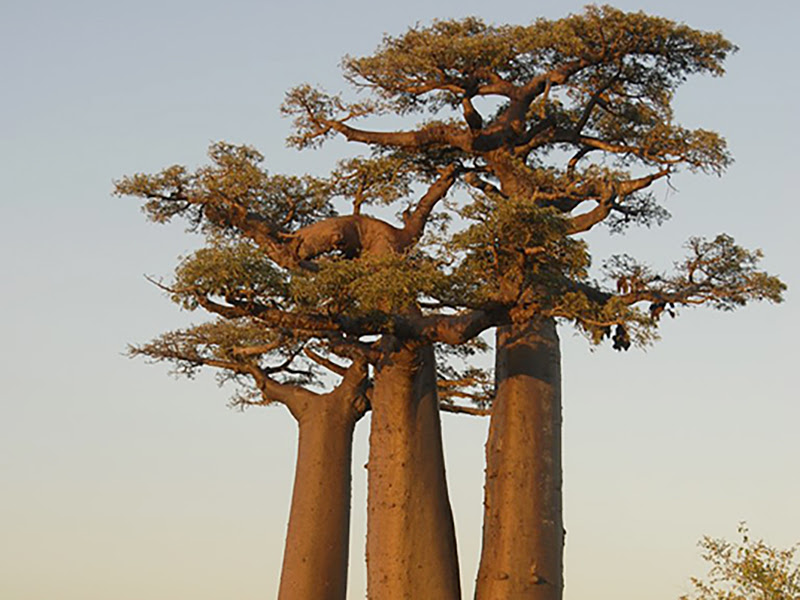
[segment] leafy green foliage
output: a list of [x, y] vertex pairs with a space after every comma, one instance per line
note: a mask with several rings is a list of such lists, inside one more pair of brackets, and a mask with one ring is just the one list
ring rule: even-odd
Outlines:
[[333, 214], [329, 201], [330, 192], [327, 182], [309, 176], [299, 177], [269, 174], [261, 165], [264, 159], [260, 153], [250, 146], [217, 142], [209, 148], [210, 164], [191, 172], [182, 166], [172, 166], [154, 175], [140, 174], [124, 177], [115, 184], [115, 194], [144, 198], [143, 210], [151, 221], [164, 223], [179, 215], [187, 220], [191, 229], [227, 236], [236, 220], [250, 214], [276, 231], [288, 231]]
[[422, 256], [404, 256], [390, 255], [375, 257], [368, 256], [356, 259], [332, 259], [319, 262], [319, 270], [313, 273], [298, 273], [292, 281], [291, 290], [293, 300], [301, 307], [330, 315], [358, 318], [368, 318], [381, 322], [386, 321], [393, 315], [414, 310], [421, 297], [434, 295], [436, 289], [441, 286], [442, 276], [433, 262]]
[[495, 393], [495, 386], [494, 375], [491, 369], [483, 369], [474, 365], [475, 356], [484, 354], [489, 351], [490, 347], [482, 337], [478, 336], [463, 344], [456, 346], [441, 344], [435, 344], [437, 369], [438, 393], [441, 403], [452, 406], [466, 400], [482, 409], [488, 409], [493, 401]]
[[192, 377], [203, 366], [214, 362], [227, 363], [244, 371], [250, 366], [259, 365], [263, 359], [268, 358], [284, 360], [287, 356], [296, 353], [296, 347], [289, 353], [282, 346], [286, 341], [273, 331], [267, 330], [256, 322], [248, 319], [227, 320], [219, 319], [182, 330], [165, 333], [149, 343], [139, 346], [132, 346], [129, 351], [133, 355], [143, 355], [157, 361], [164, 360], [174, 362], [176, 374]]
[[[258, 317], [260, 325], [290, 339], [341, 339], [392, 332], [397, 317], [447, 318], [478, 313], [497, 315], [484, 326], [546, 315], [570, 321], [595, 344], [609, 338], [617, 350], [653, 341], [663, 314], [676, 315], [678, 307], [705, 304], [727, 311], [754, 300], [781, 301], [785, 284], [758, 268], [761, 252], [743, 249], [727, 236], [688, 242], [689, 256], [670, 273], [656, 273], [626, 254], [606, 262], [603, 284], [589, 280], [591, 257], [586, 241], [576, 236], [601, 223], [618, 232], [630, 225], [657, 225], [669, 216], [649, 186], [683, 169], [720, 175], [732, 161], [724, 139], [713, 131], [684, 128], [674, 120], [672, 105], [675, 90], [693, 73], [722, 75], [724, 59], [736, 48], [719, 34], [698, 31], [662, 18], [590, 5], [583, 13], [523, 26], [488, 25], [475, 18], [437, 21], [385, 39], [372, 56], [344, 59], [345, 78], [372, 95], [355, 103], [304, 84], [288, 92], [282, 111], [294, 119], [295, 132], [288, 142], [298, 147], [315, 146], [336, 134], [370, 146], [371, 154], [340, 161], [328, 177], [269, 175], [256, 149], [221, 142], [210, 146], [210, 163], [193, 171], [177, 165], [154, 175], [136, 174], [116, 182], [116, 194], [142, 197], [148, 218], [159, 223], [179, 216], [207, 237], [208, 245], [180, 263], [172, 290], [173, 298], [189, 310], [202, 307], [226, 318]], [[414, 118], [421, 108], [434, 113], [400, 132], [354, 129], [354, 120], [387, 113]], [[418, 220], [413, 232], [359, 213], [374, 205], [402, 206], [404, 224]], [[449, 380], [472, 381], [481, 390], [481, 376], [468, 366], [448, 374]], [[437, 204], [454, 180], [473, 194]], [[472, 101], [476, 96], [494, 99], [495, 113], [481, 116]], [[452, 174], [444, 189], [414, 202], [421, 187], [432, 191], [445, 172]], [[456, 216], [457, 228], [432, 230], [449, 216], [442, 203]], [[356, 216], [332, 217], [343, 202], [351, 203]]]
[[671, 213], [657, 202], [653, 193], [640, 192], [642, 193], [632, 194], [625, 198], [624, 207], [620, 206], [605, 219], [603, 223], [613, 235], [623, 233], [629, 226], [642, 226], [646, 227], [659, 226], [672, 217]]
[[795, 558], [800, 545], [796, 545], [784, 550], [769, 546], [762, 540], [752, 540], [747, 527], [743, 522], [738, 529], [742, 543], [736, 544], [720, 539], [705, 537], [699, 544], [703, 551], [703, 557], [710, 565], [706, 579], [692, 577], [691, 581], [694, 589], [691, 594], [682, 596], [680, 600], [797, 600], [800, 596], [800, 565]]
[[696, 291], [714, 308], [730, 310], [754, 300], [767, 300], [779, 303], [787, 286], [777, 278], [755, 268], [763, 256], [761, 250], [750, 251], [735, 244], [733, 238], [722, 233], [709, 242], [701, 238], [692, 238], [687, 244], [690, 254], [678, 267], [682, 275], [675, 286], [684, 286]]
[[430, 27], [414, 27], [402, 36], [385, 38], [381, 47], [372, 56], [361, 58], [347, 57], [344, 62], [345, 76], [355, 84], [376, 90], [382, 97], [393, 100], [399, 110], [433, 104], [457, 104], [463, 93], [494, 85], [500, 80], [516, 85], [523, 85], [543, 72], [576, 61], [585, 62], [599, 71], [610, 65], [624, 78], [651, 83], [649, 87], [675, 88], [689, 73], [708, 72], [718, 75], [723, 73], [722, 60], [735, 48], [719, 34], [699, 32], [665, 19], [638, 13], [626, 13], [608, 6], [599, 7], [589, 6], [584, 13], [555, 21], [540, 19], [528, 26], [490, 26], [473, 17], [457, 21], [435, 21]]
[[662, 316], [666, 314], [673, 318], [677, 316], [679, 308], [707, 305], [720, 310], [732, 310], [753, 301], [781, 302], [786, 286], [778, 278], [758, 269], [761, 252], [747, 250], [737, 245], [730, 236], [720, 235], [711, 241], [693, 237], [686, 245], [690, 253], [682, 262], [676, 263], [673, 273], [658, 273], [627, 255], [612, 256], [604, 265], [604, 277], [615, 289], [584, 286], [565, 294], [553, 311], [554, 315], [570, 319], [595, 345], [610, 337], [615, 349], [626, 350], [633, 344], [644, 346], [658, 339], [656, 331]]
[[374, 203], [388, 205], [409, 195], [412, 190], [412, 184], [419, 173], [414, 169], [414, 165], [402, 157], [394, 155], [387, 155], [370, 158], [356, 157], [340, 161], [330, 177], [332, 193], [353, 201], [355, 212], [359, 212], [361, 205]]
[[263, 251], [248, 241], [236, 243], [220, 243], [201, 248], [185, 259], [178, 265], [173, 286], [173, 300], [190, 310], [197, 308], [197, 296], [245, 299], [270, 299], [277, 301], [287, 296], [288, 290], [286, 275], [271, 262]]
[[219, 319], [180, 330], [165, 333], [146, 344], [129, 347], [129, 356], [144, 356], [152, 362], [166, 362], [171, 364], [173, 375], [194, 378], [203, 367], [210, 367], [217, 370], [217, 379], [220, 384], [232, 383], [236, 386], [231, 405], [241, 408], [255, 404], [270, 404], [270, 396], [264, 396], [258, 386], [265, 377], [272, 377], [274, 381], [286, 384], [311, 385], [318, 381], [318, 376], [309, 360], [304, 360], [301, 354], [306, 342], [289, 332], [266, 328], [255, 320], [243, 319]]
[[651, 300], [651, 312], [657, 317], [668, 305], [671, 313], [675, 305], [693, 305], [706, 304], [720, 310], [732, 310], [751, 301], [766, 300], [779, 303], [787, 286], [777, 278], [757, 269], [762, 255], [760, 250], [750, 251], [737, 245], [731, 236], [722, 234], [711, 240], [693, 238], [685, 245], [690, 254], [681, 262], [675, 264], [675, 273], [671, 275], [655, 273], [647, 266], [626, 255], [613, 256], [605, 265], [606, 276], [614, 282], [621, 297], [630, 301]]
[[317, 147], [325, 140], [335, 135], [336, 131], [330, 126], [329, 121], [336, 120], [343, 122], [362, 116], [370, 114], [378, 114], [382, 111], [380, 104], [370, 101], [355, 103], [347, 103], [338, 95], [331, 95], [305, 84], [296, 87], [288, 92], [281, 110], [284, 115], [292, 117], [295, 129], [299, 132], [311, 131], [315, 135], [309, 136], [300, 134], [290, 136], [287, 141], [289, 145], [299, 148]]
[[487, 303], [512, 304], [519, 300], [526, 291], [536, 290], [539, 306], [545, 307], [556, 299], [569, 279], [585, 279], [589, 261], [585, 243], [566, 235], [569, 223], [553, 208], [541, 208], [533, 199], [505, 200], [487, 196], [477, 196], [475, 201], [463, 209], [461, 216], [471, 222], [467, 228], [453, 235], [449, 248], [454, 255], [463, 257], [448, 282], [452, 289], [447, 299], [451, 302], [461, 301], [465, 304], [476, 306]]
[[[445, 276], [431, 289], [417, 286], [450, 308], [510, 307], [516, 321], [538, 313], [572, 320], [595, 344], [608, 337], [619, 350], [652, 341], [662, 312], [675, 316], [675, 307], [702, 304], [728, 310], [754, 300], [780, 301], [785, 285], [756, 267], [761, 253], [744, 250], [726, 236], [689, 242], [691, 254], [671, 275], [655, 274], [626, 255], [610, 259], [605, 271], [617, 290], [603, 288], [588, 280], [590, 257], [586, 244], [573, 236], [603, 222], [616, 232], [632, 224], [649, 226], [663, 222], [670, 215], [646, 188], [681, 168], [720, 175], [732, 161], [725, 140], [714, 131], [685, 128], [674, 122], [672, 104], [675, 90], [693, 73], [724, 74], [723, 61], [737, 48], [718, 33], [704, 32], [658, 17], [606, 7], [588, 6], [583, 13], [552, 21], [542, 18], [527, 26], [488, 25], [473, 17], [413, 27], [400, 36], [386, 36], [374, 55], [344, 59], [345, 78], [358, 88], [370, 90], [380, 110], [404, 114], [423, 109], [445, 117], [461, 109], [464, 121], [449, 118], [419, 122], [415, 128], [393, 135], [354, 129], [344, 122], [370, 112], [349, 111], [342, 119], [335, 114], [350, 109], [331, 101], [318, 113], [306, 102], [308, 121], [297, 124], [297, 139], [309, 140], [337, 131], [380, 152], [398, 152], [425, 157], [451, 147], [456, 153], [467, 183], [479, 191], [458, 212], [468, 225], [444, 240], [438, 263]], [[479, 96], [501, 98], [496, 112], [487, 119], [478, 114], [470, 100]], [[293, 91], [287, 98], [287, 106], [299, 106]], [[313, 90], [302, 85], [297, 91], [308, 98]]]

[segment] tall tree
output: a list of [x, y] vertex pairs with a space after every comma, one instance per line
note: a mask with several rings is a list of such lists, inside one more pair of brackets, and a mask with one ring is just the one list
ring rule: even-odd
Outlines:
[[[298, 600], [312, 596], [337, 600], [346, 598], [350, 505], [351, 451], [354, 426], [368, 408], [368, 382], [366, 360], [357, 347], [349, 346], [338, 353], [350, 359], [351, 365], [345, 368], [329, 358], [334, 341], [316, 336], [314, 317], [280, 309], [280, 302], [289, 300], [285, 276], [270, 256], [277, 253], [268, 236], [263, 239], [264, 250], [256, 244], [269, 222], [274, 229], [300, 227], [333, 214], [321, 182], [315, 179], [271, 176], [257, 167], [262, 157], [250, 148], [219, 143], [210, 147], [211, 164], [192, 173], [181, 167], [171, 167], [154, 176], [140, 175], [124, 178], [116, 184], [117, 194], [145, 197], [144, 211], [153, 222], [164, 222], [180, 215], [188, 220], [189, 228], [205, 234], [208, 244], [180, 262], [170, 285], [157, 284], [185, 309], [207, 311], [218, 319], [187, 329], [166, 333], [148, 344], [132, 347], [130, 354], [173, 363], [177, 373], [192, 377], [202, 366], [218, 369], [222, 380], [240, 384], [233, 405], [243, 407], [255, 404], [283, 403], [298, 423], [298, 448], [294, 486], [279, 593], [281, 600]], [[319, 364], [342, 379], [329, 393], [318, 393], [309, 388], [320, 381]], [[267, 315], [249, 314], [246, 305], [269, 297], [272, 311]], [[235, 218], [250, 235], [245, 236], [232, 224]], [[232, 304], [219, 303], [229, 298]]]
[[[200, 308], [231, 322], [244, 320], [275, 341], [273, 350], [294, 356], [298, 344], [321, 346], [324, 350], [372, 363], [375, 371], [370, 403], [373, 414], [369, 466], [369, 533], [367, 545], [370, 593], [374, 597], [404, 597], [457, 598], [460, 593], [455, 537], [445, 478], [432, 343], [466, 341], [485, 327], [486, 313], [423, 315], [415, 300], [437, 280], [432, 263], [410, 257], [435, 204], [442, 199], [454, 182], [456, 168], [419, 165], [391, 158], [344, 161], [328, 180], [271, 176], [259, 165], [263, 158], [252, 148], [219, 143], [210, 148], [211, 165], [192, 172], [183, 167], [170, 167], [155, 175], [138, 174], [118, 181], [116, 193], [144, 198], [146, 213], [157, 223], [180, 216], [206, 235], [209, 243], [182, 264], [169, 291], [188, 309]], [[405, 211], [401, 228], [360, 213], [364, 202], [395, 200], [406, 192], [403, 183], [411, 178], [428, 183], [426, 192]], [[337, 197], [353, 201], [351, 215], [333, 215], [330, 202]], [[299, 455], [298, 472], [305, 471], [304, 463], [321, 461], [318, 451]], [[177, 353], [165, 358], [198, 362], [197, 350], [187, 358]], [[146, 347], [141, 351], [159, 359], [160, 345]]]
[[[474, 200], [460, 213], [471, 225], [443, 244], [444, 286], [426, 292], [438, 301], [427, 306], [492, 314], [492, 325], [502, 325], [497, 338], [497, 389], [489, 435], [483, 550], [476, 597], [560, 599], [562, 587], [562, 546], [560, 432], [560, 364], [554, 318], [570, 319], [595, 343], [609, 337], [618, 350], [651, 340], [662, 314], [674, 315], [677, 307], [705, 304], [728, 311], [752, 300], [780, 301], [783, 283], [756, 268], [760, 255], [737, 246], [729, 236], [689, 240], [687, 257], [672, 274], [657, 273], [626, 255], [614, 256], [605, 264], [606, 285], [596, 284], [588, 275], [590, 260], [582, 234], [605, 222], [616, 232], [631, 224], [653, 225], [669, 216], [649, 190], [653, 184], [683, 170], [720, 174], [731, 161], [723, 138], [711, 131], [686, 129], [673, 120], [672, 101], [675, 89], [692, 73], [722, 75], [724, 59], [736, 48], [718, 33], [704, 33], [662, 18], [591, 5], [584, 13], [553, 21], [541, 19], [528, 26], [488, 26], [476, 18], [438, 22], [386, 39], [372, 56], [344, 59], [345, 78], [372, 98], [353, 103], [305, 85], [290, 91], [283, 110], [294, 117], [296, 130], [290, 141], [299, 147], [313, 146], [335, 135], [371, 147], [375, 155], [458, 165], [459, 179], [475, 189]], [[412, 122], [408, 128], [384, 131], [354, 126], [355, 119], [389, 113], [412, 117], [426, 110], [439, 118]]]
[[[604, 222], [616, 230], [630, 224], [657, 224], [666, 214], [648, 191], [653, 183], [683, 169], [721, 173], [730, 160], [723, 139], [709, 131], [684, 129], [672, 121], [671, 93], [692, 72], [722, 74], [722, 61], [734, 48], [718, 34], [705, 34], [663, 19], [590, 6], [584, 14], [525, 26], [488, 26], [478, 20], [444, 21], [386, 40], [373, 56], [345, 59], [346, 78], [373, 93], [372, 99], [353, 103], [303, 85], [289, 92], [283, 110], [295, 118], [294, 145], [307, 148], [337, 134], [371, 147], [373, 155], [342, 161], [328, 178], [268, 175], [253, 148], [219, 143], [211, 147], [211, 165], [193, 171], [173, 166], [157, 174], [126, 177], [117, 184], [117, 193], [143, 198], [150, 219], [163, 222], [179, 215], [207, 236], [207, 245], [180, 266], [170, 293], [188, 308], [202, 308], [228, 322], [254, 326], [273, 352], [291, 357], [306, 347], [323, 362], [335, 355], [372, 364], [367, 556], [369, 597], [456, 599], [460, 594], [455, 540], [444, 471], [433, 345], [464, 345], [489, 328], [498, 327], [496, 390], [488, 445], [484, 546], [477, 589], [478, 598], [560, 598], [563, 537], [560, 503], [560, 364], [555, 319], [572, 322], [596, 344], [609, 337], [618, 350], [653, 339], [661, 314], [673, 314], [678, 307], [705, 304], [728, 310], [752, 300], [781, 300], [782, 282], [758, 269], [759, 252], [746, 251], [726, 235], [688, 241], [688, 255], [672, 274], [657, 273], [624, 254], [607, 260], [603, 284], [591, 278], [589, 249], [581, 234]], [[416, 122], [404, 130], [378, 131], [353, 127], [352, 119], [387, 113], [413, 117], [420, 110], [434, 111], [440, 120]], [[406, 202], [399, 226], [363, 212], [366, 205]], [[458, 228], [436, 232], [429, 224], [447, 212], [457, 212]], [[472, 190], [472, 197], [459, 204], [442, 202], [456, 184]], [[286, 363], [282, 385], [295, 385], [291, 377], [310, 377]], [[352, 203], [350, 214], [336, 214], [334, 204]], [[320, 459], [314, 452], [303, 455], [302, 462]], [[462, 380], [480, 381], [471, 371]]]
[[[298, 424], [298, 444], [295, 476], [278, 597], [282, 600], [299, 600], [312, 597], [330, 600], [346, 599], [349, 545], [352, 439], [356, 422], [364, 415], [368, 407], [368, 382], [366, 364], [363, 359], [354, 359], [349, 367], [344, 367], [314, 352], [307, 344], [295, 342], [295, 347], [288, 351], [292, 344], [273, 335], [259, 324], [247, 319], [219, 320], [183, 330], [166, 333], [148, 344], [131, 348], [131, 355], [174, 363], [176, 373], [191, 377], [203, 366], [219, 369], [222, 378], [238, 382], [242, 386], [231, 404], [240, 407], [278, 403], [286, 406]], [[308, 362], [320, 364], [342, 379], [329, 393], [319, 393], [306, 388], [314, 376]]]

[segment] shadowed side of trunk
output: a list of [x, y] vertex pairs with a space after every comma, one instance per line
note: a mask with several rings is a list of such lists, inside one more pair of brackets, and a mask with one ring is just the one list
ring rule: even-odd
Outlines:
[[354, 409], [352, 399], [323, 396], [308, 403], [297, 416], [299, 437], [295, 477], [278, 600], [344, 600], [346, 596], [349, 549], [349, 533], [351, 498], [351, 469], [352, 441], [355, 424], [361, 414]]
[[486, 451], [487, 460], [483, 544], [475, 600], [558, 600], [562, 599], [564, 530], [562, 516], [561, 411], [560, 352], [555, 323], [551, 318], [526, 324], [498, 328], [496, 358], [497, 395], [493, 405]]
[[371, 407], [372, 411], [369, 464], [367, 557], [368, 563], [368, 597], [372, 600], [460, 600], [460, 581], [454, 527], [446, 483], [436, 382], [435, 361], [432, 347], [419, 349], [401, 348], [388, 354], [376, 370]]

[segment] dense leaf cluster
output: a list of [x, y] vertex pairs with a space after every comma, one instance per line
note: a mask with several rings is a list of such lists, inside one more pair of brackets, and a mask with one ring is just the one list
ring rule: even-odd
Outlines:
[[150, 220], [157, 223], [165, 223], [178, 216], [184, 218], [191, 229], [217, 235], [228, 235], [236, 217], [252, 214], [276, 232], [286, 232], [331, 215], [329, 184], [325, 181], [309, 176], [300, 177], [281, 175], [270, 175], [261, 165], [265, 158], [251, 146], [218, 142], [211, 145], [208, 152], [210, 164], [191, 172], [181, 165], [170, 166], [156, 175], [140, 174], [124, 177], [116, 183], [115, 190], [118, 195], [136, 196], [145, 199], [143, 210]]
[[[385, 39], [372, 56], [344, 58], [344, 77], [371, 97], [355, 103], [304, 84], [288, 92], [283, 111], [295, 118], [292, 143], [302, 148], [339, 135], [368, 147], [370, 154], [340, 161], [327, 177], [271, 175], [262, 166], [263, 157], [251, 147], [217, 143], [209, 150], [210, 164], [192, 171], [176, 165], [157, 174], [128, 176], [117, 182], [117, 194], [142, 197], [148, 218], [161, 223], [179, 215], [208, 237], [208, 245], [180, 263], [169, 290], [186, 309], [202, 308], [224, 319], [248, 318], [288, 339], [302, 338], [340, 352], [368, 351], [377, 333], [416, 337], [427, 342], [464, 343], [489, 327], [544, 316], [570, 321], [594, 343], [609, 339], [618, 350], [653, 341], [662, 314], [677, 315], [677, 308], [703, 304], [727, 311], [755, 300], [781, 301], [784, 283], [759, 269], [760, 252], [743, 249], [727, 235], [687, 242], [688, 255], [669, 273], [657, 273], [625, 253], [606, 260], [602, 282], [590, 278], [591, 253], [582, 233], [602, 223], [619, 232], [629, 225], [657, 225], [669, 216], [651, 187], [681, 169], [721, 174], [731, 160], [724, 139], [713, 131], [686, 129], [673, 120], [672, 101], [675, 90], [692, 73], [723, 74], [723, 61], [736, 48], [718, 33], [705, 33], [665, 19], [602, 6], [555, 21], [540, 19], [527, 26], [489, 25], [475, 18], [434, 22]], [[352, 122], [385, 112], [404, 115], [411, 127], [389, 132], [355, 128]], [[373, 205], [400, 205], [404, 224], [397, 225], [363, 212]], [[481, 96], [495, 103], [493, 113], [482, 115], [473, 100]], [[435, 121], [414, 121], [420, 108], [434, 113]], [[441, 228], [422, 237], [424, 226], [436, 220]], [[333, 208], [352, 205], [347, 215]]]
[[[639, 13], [626, 13], [608, 6], [589, 6], [584, 13], [553, 21], [540, 19], [527, 26], [490, 26], [475, 17], [456, 21], [438, 21], [429, 27], [414, 27], [402, 36], [385, 38], [383, 43], [373, 55], [361, 58], [347, 57], [344, 62], [345, 76], [357, 85], [372, 88], [399, 108], [421, 107], [432, 103], [458, 105], [463, 95], [507, 90], [500, 84], [507, 83], [520, 88], [545, 72], [578, 62], [593, 66], [581, 77], [586, 81], [607, 73], [638, 82], [639, 99], [646, 97], [663, 108], [669, 103], [661, 91], [675, 89], [689, 74], [704, 72], [719, 75], [723, 73], [721, 62], [734, 47], [719, 34], [700, 32], [668, 20]], [[434, 92], [423, 97], [422, 92]]]

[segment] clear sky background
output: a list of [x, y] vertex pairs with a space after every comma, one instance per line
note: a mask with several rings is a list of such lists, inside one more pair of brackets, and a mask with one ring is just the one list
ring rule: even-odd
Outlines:
[[[111, 198], [112, 181], [124, 174], [202, 162], [209, 142], [221, 139], [258, 146], [272, 172], [324, 172], [344, 145], [302, 154], [283, 146], [289, 126], [277, 110], [288, 87], [306, 81], [339, 90], [339, 58], [372, 52], [384, 32], [399, 33], [413, 23], [475, 14], [495, 23], [527, 23], [539, 16], [555, 18], [582, 9], [577, 1], [503, 1], [289, 2], [139, 0], [135, 2], [5, 0], [0, 6], [0, 572], [0, 598], [14, 600], [264, 599], [275, 595], [291, 489], [296, 428], [282, 407], [237, 413], [226, 408], [227, 396], [210, 375], [191, 381], [170, 379], [166, 368], [123, 357], [127, 342], [140, 342], [200, 317], [179, 312], [143, 275], [169, 276], [177, 257], [198, 243], [176, 226], [146, 224], [135, 200]], [[680, 176], [666, 204], [675, 217], [661, 228], [620, 237], [592, 233], [597, 259], [622, 250], [665, 268], [682, 255], [681, 244], [691, 235], [731, 234], [743, 245], [765, 249], [765, 266], [790, 285], [784, 305], [749, 307], [732, 315], [694, 310], [663, 324], [663, 341], [647, 351], [590, 350], [584, 340], [562, 327], [565, 415], [566, 599], [673, 600], [688, 589], [688, 576], [704, 571], [695, 542], [704, 534], [735, 538], [737, 522], [747, 519], [754, 534], [782, 547], [800, 540], [800, 408], [796, 383], [800, 318], [794, 286], [800, 281], [797, 196], [798, 58], [796, 35], [800, 4], [773, 0], [755, 2], [625, 0], [618, 7], [660, 14], [702, 29], [721, 30], [740, 47], [723, 79], [691, 79], [676, 98], [678, 119], [688, 126], [712, 128], [726, 135], [737, 161], [724, 177]], [[445, 415], [444, 429], [450, 487], [459, 538], [465, 597], [470, 597], [479, 553], [485, 420]], [[364, 598], [365, 469], [368, 420], [358, 424], [354, 477], [351, 599]]]

